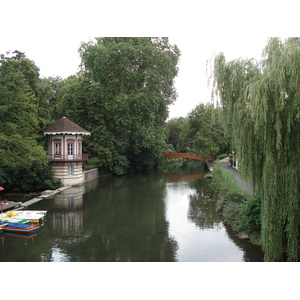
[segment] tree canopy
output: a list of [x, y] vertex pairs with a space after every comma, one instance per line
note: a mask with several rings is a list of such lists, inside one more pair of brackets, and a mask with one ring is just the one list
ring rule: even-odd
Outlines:
[[224, 136], [224, 129], [220, 120], [220, 117], [218, 109], [216, 109], [210, 104], [199, 104], [188, 114], [189, 126], [189, 131], [188, 136], [192, 147], [194, 152], [204, 155], [214, 155], [228, 152], [228, 143]]
[[208, 104], [199, 104], [190, 112], [186, 118], [177, 118], [169, 120], [167, 124], [168, 128], [168, 143], [173, 145], [177, 152], [183, 152], [196, 153], [207, 156], [220, 154], [228, 152], [228, 142], [224, 135], [224, 129], [221, 122], [219, 109], [215, 109], [212, 104], [206, 103]]
[[40, 102], [39, 93], [39, 71], [34, 62], [26, 58], [22, 52], [15, 51], [16, 56], [8, 57], [1, 55], [0, 60], [0, 167], [0, 182], [9, 190], [13, 188], [25, 190], [31, 190], [47, 188], [52, 181], [52, 174], [48, 163], [48, 159], [43, 146], [41, 143], [39, 133], [43, 130], [48, 118], [47, 111], [47, 103]]
[[223, 53], [216, 56], [214, 63], [214, 86], [225, 116], [226, 132], [231, 135], [234, 148], [239, 154], [239, 171], [244, 178], [252, 180], [257, 192], [262, 198], [261, 222], [262, 226], [261, 241], [265, 256], [265, 260], [272, 261], [280, 259], [286, 248], [289, 260], [294, 261], [299, 259], [299, 215], [300, 211], [299, 202], [300, 172], [300, 136], [299, 132], [300, 124], [300, 38], [290, 38], [283, 40], [276, 38], [270, 38], [264, 50], [262, 60], [258, 62], [250, 59], [240, 59], [227, 62]]
[[88, 149], [100, 157], [101, 166], [116, 174], [124, 174], [128, 169], [141, 170], [154, 166], [160, 159], [165, 141], [165, 121], [168, 116], [168, 105], [176, 99], [176, 92], [174, 86], [174, 79], [178, 73], [177, 65], [180, 53], [176, 45], [170, 45], [167, 38], [123, 38], [96, 38], [94, 42], [82, 43], [79, 51], [81, 56], [81, 70], [79, 74], [65, 80], [60, 92], [59, 110], [61, 115], [65, 115], [81, 125], [92, 133], [87, 143]]
[[174, 148], [177, 152], [188, 152], [189, 150], [189, 146], [187, 142], [189, 125], [188, 123], [188, 119], [185, 117], [181, 117], [177, 118], [173, 118], [167, 121], [167, 135], [168, 133], [167, 139], [168, 137], [167, 142], [168, 144], [172, 144]]

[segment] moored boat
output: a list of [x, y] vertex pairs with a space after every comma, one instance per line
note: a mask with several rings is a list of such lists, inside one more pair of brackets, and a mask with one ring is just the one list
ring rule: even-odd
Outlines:
[[22, 212], [25, 212], [29, 214], [40, 214], [44, 216], [44, 220], [46, 219], [47, 213], [49, 211], [45, 210], [22, 210]]
[[43, 222], [44, 222], [46, 213], [44, 212], [46, 211], [10, 211], [3, 217], [6, 218], [13, 218], [21, 220], [28, 220], [32, 223], [30, 224], [39, 224]]
[[35, 232], [38, 228], [38, 226], [30, 225], [21, 224], [9, 223], [4, 223], [0, 222], [0, 226], [4, 229], [4, 233], [7, 232], [25, 233], [27, 233], [26, 234]]
[[26, 219], [20, 219], [12, 217], [0, 217], [0, 220], [5, 223], [7, 222], [10, 223], [22, 224], [29, 225], [31, 224], [31, 221]]

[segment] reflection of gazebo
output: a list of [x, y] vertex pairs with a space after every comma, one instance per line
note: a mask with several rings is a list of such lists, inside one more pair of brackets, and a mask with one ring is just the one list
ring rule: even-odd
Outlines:
[[76, 187], [71, 187], [67, 189], [56, 195], [53, 199], [54, 204], [54, 208], [50, 216], [51, 216], [49, 220], [52, 224], [52, 229], [57, 232], [59, 232], [59, 235], [71, 237], [72, 236], [77, 236], [78, 234], [82, 234], [83, 226], [83, 214], [82, 210], [83, 200], [83, 195], [85, 192], [85, 185], [81, 185]]
[[51, 161], [51, 165], [55, 176], [61, 179], [63, 185], [75, 185], [83, 183], [82, 162], [87, 160], [88, 156], [86, 154], [82, 154], [82, 135], [90, 135], [90, 132], [84, 129], [67, 118], [64, 117], [52, 124], [44, 131], [44, 135], [47, 135], [47, 151]]

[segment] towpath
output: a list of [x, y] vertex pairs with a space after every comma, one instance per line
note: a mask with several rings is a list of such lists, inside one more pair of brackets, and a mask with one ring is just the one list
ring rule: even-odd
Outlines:
[[[238, 186], [244, 190], [244, 191], [250, 195], [253, 195], [253, 189], [252, 185], [241, 180], [237, 169], [231, 167], [229, 161], [229, 157], [228, 157], [224, 159], [219, 161], [220, 162], [222, 167], [228, 171], [233, 175], [236, 182]], [[210, 168], [213, 168], [214, 164], [218, 162], [212, 162], [208, 164]]]

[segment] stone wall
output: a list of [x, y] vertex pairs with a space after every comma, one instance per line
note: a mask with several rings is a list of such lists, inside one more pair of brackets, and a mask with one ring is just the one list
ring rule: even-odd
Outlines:
[[[61, 179], [63, 186], [67, 186], [78, 185], [82, 184], [84, 182], [84, 178], [82, 170], [82, 162], [78, 162], [58, 163], [52, 162], [51, 165], [54, 172], [54, 174], [57, 178]], [[69, 166], [73, 166], [73, 167], [72, 171], [74, 173], [69, 175], [69, 174]]]
[[94, 169], [84, 172], [84, 182], [86, 182], [94, 179], [98, 177], [99, 176], [98, 169], [99, 168], [94, 168]]

